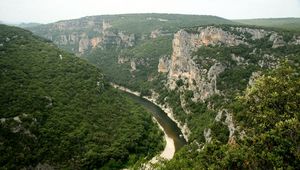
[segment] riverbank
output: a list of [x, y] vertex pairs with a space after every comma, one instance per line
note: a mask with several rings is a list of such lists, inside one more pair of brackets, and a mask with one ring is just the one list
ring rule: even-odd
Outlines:
[[158, 94], [153, 93], [151, 97], [144, 96], [142, 97], [153, 103], [159, 107], [167, 114], [170, 119], [176, 123], [178, 127], [181, 131], [185, 140], [188, 141], [188, 138], [191, 132], [190, 131], [188, 127], [187, 128], [187, 124], [182, 125], [182, 123], [181, 123], [177, 120], [175, 118], [171, 107], [167, 105], [162, 105], [157, 102]]
[[[155, 121], [156, 121], [159, 126], [159, 127], [164, 133], [164, 137], [166, 144], [165, 148], [164, 149], [160, 155], [158, 156], [153, 157], [149, 162], [152, 164], [154, 164], [158, 162], [158, 160], [162, 158], [163, 159], [169, 160], [172, 159], [175, 153], [175, 147], [174, 140], [166, 134], [166, 133], [163, 128], [154, 117], [153, 117]], [[129, 89], [122, 86], [116, 85], [118, 84], [111, 83], [112, 86], [117, 89], [133, 94], [137, 96], [140, 96], [140, 93], [138, 92], [132, 91]], [[143, 98], [148, 100], [149, 101], [153, 102], [155, 104], [149, 97], [148, 99], [144, 97]]]
[[[181, 131], [185, 140], [188, 141], [188, 138], [191, 132], [190, 131], [186, 124], [182, 125], [182, 123], [175, 119], [173, 112], [171, 107], [165, 104], [166, 105], [162, 105], [157, 102], [158, 94], [156, 94], [153, 92], [151, 97], [145, 96], [143, 96], [143, 98], [153, 103], [159, 107], [167, 114], [170, 119], [176, 123], [178, 127]], [[137, 96], [140, 96], [140, 93], [138, 92], [133, 91], [125, 87], [112, 83], [110, 83], [113, 87], [129, 93], [133, 94]]]
[[[171, 108], [165, 105], [161, 105], [157, 103], [158, 94], [157, 94], [153, 92], [151, 97], [145, 97], [145, 96], [142, 98], [152, 103], [161, 109], [166, 115], [166, 116], [176, 124], [178, 129], [182, 132], [183, 132], [181, 136], [179, 137], [184, 137], [186, 141], [187, 141], [189, 133], [189, 130], [185, 124], [185, 126], [181, 126], [181, 124], [175, 119]], [[149, 161], [150, 163], [154, 164], [159, 161], [157, 160], [164, 159], [169, 160], [173, 158], [174, 154], [175, 154], [176, 148], [175, 142], [173, 138], [169, 136], [168, 135], [163, 128], [157, 121], [154, 116], [154, 119], [158, 124], [161, 129], [164, 133], [164, 137], [166, 142], [166, 145], [164, 149], [161, 154], [153, 158]], [[113, 87], [126, 92], [134, 95], [139, 97], [141, 93], [133, 91], [125, 87], [112, 83], [111, 84]]]

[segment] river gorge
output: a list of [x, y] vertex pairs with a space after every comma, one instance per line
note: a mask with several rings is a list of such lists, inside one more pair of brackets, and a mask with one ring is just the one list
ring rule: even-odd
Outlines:
[[[186, 139], [185, 139], [181, 129], [177, 126], [177, 123], [172, 120], [168, 115], [168, 114], [163, 111], [161, 107], [157, 105], [148, 98], [142, 97], [141, 98], [138, 92], [134, 92], [124, 87], [115, 84], [111, 84], [113, 87], [118, 89], [126, 93], [128, 97], [129, 97], [134, 101], [142, 106], [152, 114], [155, 120], [163, 131], [164, 133], [166, 144], [165, 148], [159, 156], [161, 158], [169, 160], [173, 158], [175, 152], [177, 151], [187, 143]], [[158, 158], [154, 157], [150, 162], [152, 163], [156, 163]]]

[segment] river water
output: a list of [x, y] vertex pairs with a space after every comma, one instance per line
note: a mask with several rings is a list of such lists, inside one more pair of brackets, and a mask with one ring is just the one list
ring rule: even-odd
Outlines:
[[167, 135], [169, 137], [173, 139], [175, 147], [175, 152], [177, 151], [187, 143], [182, 134], [182, 133], [175, 122], [169, 118], [165, 112], [159, 107], [153, 103], [141, 97], [135, 95], [128, 92], [123, 92], [134, 101], [142, 106], [147, 110], [151, 112], [152, 114], [156, 119], [159, 124], [160, 124]]

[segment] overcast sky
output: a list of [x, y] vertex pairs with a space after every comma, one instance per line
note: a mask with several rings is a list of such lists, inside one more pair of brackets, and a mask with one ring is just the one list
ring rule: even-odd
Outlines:
[[300, 0], [0, 0], [0, 21], [12, 23], [25, 22], [34, 22], [47, 23], [65, 19], [70, 19], [93, 15], [110, 14], [135, 13], [172, 13], [189, 14], [214, 15], [230, 19], [260, 18], [291, 17], [300, 17]]

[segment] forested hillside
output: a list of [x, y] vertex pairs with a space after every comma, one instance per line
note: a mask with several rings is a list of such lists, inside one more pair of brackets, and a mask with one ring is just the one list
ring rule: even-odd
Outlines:
[[171, 55], [172, 51], [172, 42], [173, 34], [181, 28], [210, 24], [235, 24], [231, 21], [220, 17], [204, 15], [190, 15], [168, 14], [125, 14], [121, 15], [111, 15], [93, 16], [72, 20], [61, 21], [54, 23], [28, 28], [36, 34], [51, 40], [60, 47], [76, 54], [84, 58], [103, 69], [103, 73], [107, 75], [110, 80], [135, 90], [148, 89], [146, 81], [151, 80], [157, 73], [157, 67], [160, 56]]
[[236, 138], [234, 142], [224, 143], [218, 138], [214, 138], [202, 148], [197, 150], [197, 146], [193, 144], [189, 145], [178, 153], [174, 159], [162, 165], [160, 169], [227, 169], [300, 169], [299, 143], [300, 135], [300, 114], [299, 110], [300, 100], [300, 86], [299, 65], [285, 60], [276, 70], [270, 70], [264, 75], [259, 78], [241, 94], [236, 97], [233, 102], [227, 106], [230, 112], [234, 113], [235, 123], [240, 126], [242, 132], [240, 137]]
[[286, 30], [294, 31], [299, 32], [300, 30], [300, 18], [269, 18], [271, 19], [265, 18], [267, 19], [252, 19], [238, 20], [234, 20], [237, 22], [249, 25], [254, 25], [267, 27], [278, 28]]
[[40, 168], [71, 169], [92, 169], [96, 168], [111, 169], [118, 169], [131, 166], [147, 157], [149, 159], [160, 151], [163, 147], [162, 134], [157, 125], [153, 123], [151, 115], [124, 95], [110, 87], [103, 74], [99, 69], [67, 52], [63, 51], [47, 40], [40, 38], [25, 30], [15, 27], [0, 25], [0, 106], [0, 167], [4, 169]]
[[188, 144], [175, 154], [175, 158], [168, 162], [162, 162], [158, 169], [281, 169], [299, 169], [299, 87], [300, 37], [299, 32], [275, 28], [257, 26], [241, 25], [221, 18], [210, 16], [196, 16], [148, 14], [134, 15], [100, 16], [88, 17], [75, 20], [71, 20], [30, 28], [37, 34], [54, 41], [60, 47], [73, 52], [97, 66], [108, 76], [108, 80], [136, 91], [151, 98], [163, 108], [170, 111], [172, 117], [178, 121], [184, 136], [188, 139]]
[[176, 118], [187, 125], [190, 129], [189, 138], [189, 144], [177, 154], [173, 160], [162, 165], [161, 169], [261, 169], [284, 168], [299, 169], [299, 153], [299, 108], [300, 104], [299, 95], [299, 72], [300, 46], [298, 34], [284, 31], [279, 32], [271, 29], [263, 29], [258, 27], [221, 25], [213, 26], [189, 28], [181, 30], [174, 35], [173, 44], [173, 52], [171, 58], [164, 58], [160, 60], [158, 71], [162, 73], [160, 79], [156, 79], [165, 84], [154, 89], [159, 95], [159, 101], [172, 108]]

